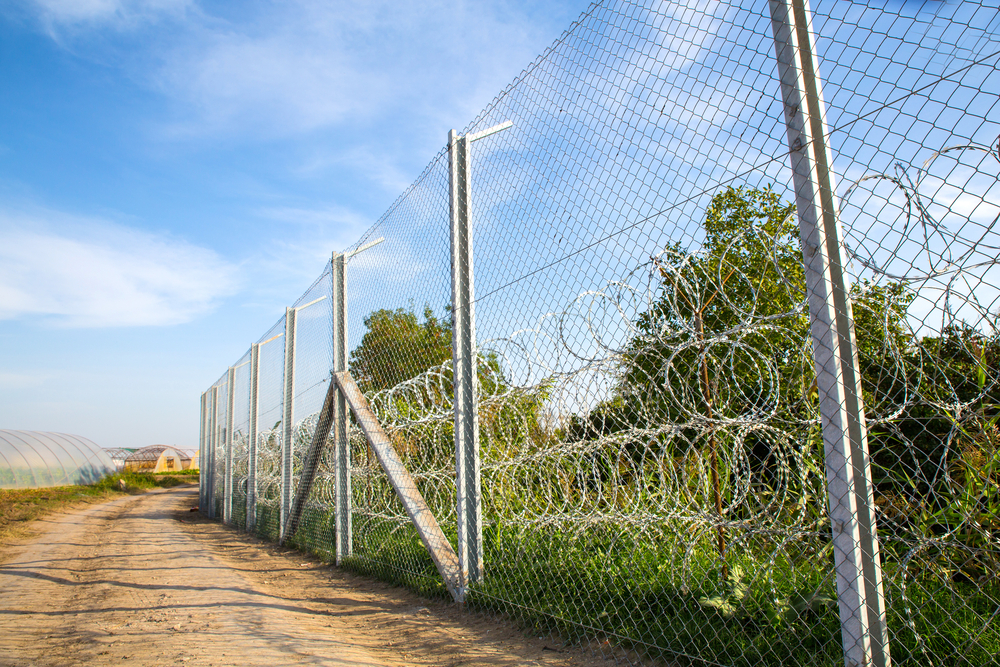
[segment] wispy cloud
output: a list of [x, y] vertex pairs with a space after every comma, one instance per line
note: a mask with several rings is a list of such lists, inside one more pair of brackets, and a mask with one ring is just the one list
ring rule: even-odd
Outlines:
[[331, 125], [362, 115], [373, 107], [384, 105], [390, 88], [385, 74], [367, 70], [362, 63], [355, 62], [341, 49], [336, 36], [326, 45], [314, 35], [286, 28], [278, 33], [263, 36], [214, 31], [198, 42], [174, 53], [157, 76], [161, 90], [179, 103], [180, 118], [169, 126], [169, 131], [176, 136], [238, 131], [248, 128], [273, 134], [294, 133]]
[[191, 5], [191, 0], [34, 0], [34, 5], [42, 20], [49, 25], [50, 29], [59, 29], [83, 24], [100, 25], [111, 24], [120, 27], [131, 27], [138, 24], [152, 22], [167, 14], [178, 14]]
[[[375, 0], [364, 2], [301, 0], [279, 3], [249, 3], [240, 12], [191, 0], [35, 0], [29, 5], [55, 39], [81, 56], [117, 48], [123, 57], [108, 59], [126, 68], [136, 84], [151, 86], [167, 98], [172, 117], [164, 120], [166, 136], [177, 138], [211, 135], [273, 137], [346, 125], [377, 127], [391, 119], [392, 125], [420, 126], [427, 122], [464, 124], [548, 44], [555, 30], [532, 13], [531, 6], [510, 0], [470, 3], [460, 0], [427, 0], [421, 3]], [[110, 37], [106, 31], [132, 29], [129, 38]], [[565, 16], [556, 8], [552, 13], [562, 27]], [[135, 50], [139, 58], [126, 57]]]
[[11, 213], [0, 211], [0, 320], [31, 319], [61, 327], [108, 327], [182, 324], [211, 309], [221, 297], [234, 292], [237, 268], [210, 250], [167, 236], [145, 232], [100, 220], [73, 218], [54, 212]]
[[371, 219], [349, 208], [332, 203], [314, 207], [296, 206], [282, 206], [262, 207], [248, 211], [251, 216], [276, 223], [277, 230], [266, 243], [258, 244], [251, 255], [241, 262], [241, 270], [249, 278], [245, 296], [255, 308], [265, 303], [270, 308], [276, 307], [272, 301], [284, 303], [297, 291], [317, 277], [334, 252], [346, 249], [373, 223]]
[[307, 0], [280, 5], [251, 21], [202, 22], [166, 56], [156, 78], [164, 94], [180, 102], [179, 117], [172, 129], [181, 134], [221, 133], [250, 128], [270, 134], [287, 134], [348, 125], [385, 131], [383, 123], [412, 126], [431, 116], [440, 121], [442, 115], [467, 120], [535, 56], [541, 45], [527, 22], [506, 14], [504, 3], [483, 3], [474, 9], [457, 0], [433, 0], [425, 3], [371, 2], [311, 2]]
[[[398, 157], [390, 149], [367, 146], [357, 146], [331, 151], [328, 146], [320, 145], [311, 150], [308, 154], [291, 172], [297, 176], [312, 178], [332, 170], [349, 169], [372, 182], [380, 185], [386, 192], [397, 193], [404, 191], [413, 181], [414, 173], [403, 169], [397, 163]], [[433, 153], [435, 147], [433, 135], [426, 146], [427, 151], [419, 157], [424, 160]], [[443, 146], [446, 142], [445, 132], [438, 132], [438, 142]]]

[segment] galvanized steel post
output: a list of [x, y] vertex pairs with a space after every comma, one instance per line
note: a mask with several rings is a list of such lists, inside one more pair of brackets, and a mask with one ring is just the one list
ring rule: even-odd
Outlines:
[[279, 535], [284, 535], [285, 524], [291, 507], [292, 495], [291, 487], [292, 483], [294, 420], [294, 396], [295, 384], [294, 380], [295, 358], [295, 329], [297, 310], [293, 308], [286, 308], [285, 331], [284, 379], [283, 406], [283, 434], [281, 454], [281, 471], [279, 525]]
[[483, 572], [482, 551], [481, 483], [479, 449], [478, 394], [478, 357], [475, 336], [473, 238], [470, 214], [470, 146], [473, 142], [512, 127], [509, 120], [485, 130], [461, 136], [454, 130], [449, 131], [449, 154], [452, 287], [452, 336], [453, 358], [458, 551], [461, 573], [460, 595], [463, 600], [468, 585], [481, 580]]
[[232, 525], [233, 466], [233, 455], [234, 437], [233, 433], [234, 421], [234, 409], [235, 393], [234, 388], [235, 368], [230, 366], [227, 377], [227, 410], [225, 444], [225, 458], [223, 500], [223, 522], [228, 525]]
[[260, 345], [255, 343], [251, 346], [250, 357], [249, 420], [248, 465], [248, 471], [246, 495], [246, 529], [249, 533], [254, 531], [256, 523], [257, 473], [257, 454], [259, 431], [259, 396], [258, 392], [259, 370], [259, 357]]
[[479, 469], [477, 390], [477, 362], [475, 337], [472, 233], [469, 222], [469, 139], [453, 130], [449, 134], [450, 172], [450, 196], [453, 332], [452, 336], [453, 356], [458, 552], [460, 567], [462, 596], [468, 585], [480, 580], [482, 572], [481, 492]]
[[[346, 556], [351, 556], [353, 547], [352, 530], [351, 454], [348, 436], [347, 405], [343, 394], [339, 389], [335, 398], [333, 432], [335, 443], [335, 487], [336, 509], [335, 561], [339, 565]], [[347, 328], [345, 280], [345, 255], [341, 253], [333, 253], [331, 264], [332, 302], [333, 372], [343, 372], [347, 370]]]
[[209, 518], [216, 518], [215, 488], [216, 480], [216, 451], [218, 444], [218, 386], [216, 385], [211, 388], [211, 422], [209, 452], [209, 477], [208, 481], [209, 485], [208, 496], [208, 514]]
[[807, 288], [811, 332], [820, 404], [843, 647], [846, 667], [889, 667], [890, 661], [865, 420], [850, 294], [850, 278], [846, 275], [829, 148], [826, 143], [825, 110], [814, 50], [807, 0], [769, 0], [785, 114]]
[[459, 559], [421, 493], [415, 481], [401, 461], [390, 440], [349, 372], [345, 371], [332, 374], [340, 394], [350, 405], [360, 429], [376, 455], [398, 498], [435, 564], [447, 588], [457, 602], [463, 602], [465, 595], [461, 582]]
[[199, 475], [199, 510], [202, 514], [206, 514], [206, 475], [205, 460], [207, 421], [207, 391], [201, 394], [200, 405], [200, 422], [199, 445], [198, 457]]

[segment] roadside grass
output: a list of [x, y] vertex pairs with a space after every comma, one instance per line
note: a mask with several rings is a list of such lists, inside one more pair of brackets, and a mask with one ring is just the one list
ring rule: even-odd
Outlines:
[[91, 485], [79, 485], [31, 489], [0, 489], [0, 545], [29, 534], [31, 522], [49, 513], [78, 505], [99, 502], [131, 493], [140, 493], [155, 487], [168, 488], [189, 483], [190, 479], [139, 473], [126, 472], [110, 475]]
[[[482, 612], [500, 612], [523, 628], [555, 633], [572, 642], [605, 642], [678, 665], [728, 664], [744, 667], [783, 666], [836, 667], [843, 664], [839, 621], [832, 578], [832, 557], [828, 550], [752, 549], [731, 556], [725, 576], [710, 545], [702, 549], [678, 537], [655, 540], [624, 534], [580, 533], [553, 529], [536, 533], [494, 524], [484, 530], [485, 579], [470, 590], [467, 605]], [[899, 563], [885, 562], [887, 610], [894, 664], [917, 667], [927, 665], [1000, 665], [1000, 625], [990, 622], [1000, 590], [1000, 581], [961, 584], [936, 582], [934, 575], [921, 571], [898, 572]], [[342, 564], [351, 571], [399, 585], [430, 598], [446, 599], [448, 594], [429, 555], [412, 527], [381, 518], [354, 514], [354, 553]], [[310, 507], [291, 546], [330, 561], [335, 527], [332, 512]], [[678, 568], [678, 552], [688, 552], [687, 567]], [[907, 593], [899, 589], [900, 578], [907, 580]], [[454, 531], [443, 526], [451, 542], [455, 542]]]
[[[353, 556], [346, 559], [344, 565], [355, 573], [374, 577], [395, 585], [399, 585], [432, 599], [450, 599], [449, 594], [428, 551], [424, 546], [414, 526], [409, 523], [401, 526], [395, 522], [376, 517], [356, 514], [353, 518]], [[443, 525], [442, 530], [453, 545], [457, 543], [456, 530], [451, 526]]]
[[[678, 667], [721, 663], [735, 667], [836, 667], [844, 663], [830, 540], [824, 531], [805, 534], [794, 540], [762, 533], [730, 534], [734, 547], [722, 564], [712, 538], [694, 537], [683, 522], [662, 526], [656, 531], [633, 531], [617, 526], [543, 526], [519, 527], [497, 516], [487, 516], [483, 538], [485, 578], [469, 590], [468, 608], [503, 615], [524, 629], [555, 633], [572, 642], [618, 646]], [[947, 665], [1000, 667], [1000, 624], [997, 620], [1000, 578], [983, 574], [970, 564], [960, 573], [943, 567], [960, 561], [954, 553], [933, 554], [929, 547], [886, 537], [883, 542], [883, 580], [893, 664], [908, 667]], [[429, 598], [448, 599], [448, 593], [412, 523], [357, 510], [353, 514], [353, 553], [341, 563], [346, 569], [404, 587]], [[322, 501], [305, 507], [299, 529], [288, 545], [325, 560], [334, 561], [336, 522], [332, 507]], [[258, 504], [256, 535], [277, 540], [277, 504]], [[451, 544], [456, 544], [455, 524], [440, 524]], [[246, 506], [234, 498], [234, 518], [240, 517]]]

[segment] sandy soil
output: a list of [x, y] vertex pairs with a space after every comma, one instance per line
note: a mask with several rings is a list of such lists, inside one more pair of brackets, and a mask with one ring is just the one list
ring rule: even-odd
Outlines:
[[452, 667], [539, 665], [558, 667], [604, 667], [614, 663], [548, 638], [527, 637], [510, 626], [466, 612], [453, 605], [428, 601], [398, 588], [346, 573], [297, 553], [240, 534], [188, 511], [197, 501], [197, 488], [186, 487], [121, 498], [37, 520], [38, 536], [0, 547], [0, 665], [7, 667], [82, 665], [237, 665], [244, 667], [294, 665], [438, 665]]

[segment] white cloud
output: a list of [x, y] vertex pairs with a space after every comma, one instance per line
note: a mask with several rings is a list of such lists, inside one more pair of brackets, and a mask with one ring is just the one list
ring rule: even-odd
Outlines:
[[[188, 0], [33, 0], [34, 12], [55, 40], [82, 58], [93, 57], [122, 66], [138, 85], [152, 87], [168, 99], [171, 117], [162, 121], [167, 137], [178, 138], [212, 135], [274, 137], [355, 123], [365, 126], [412, 125], [451, 123], [464, 125], [559, 33], [540, 14], [509, 0], [468, 3], [463, 0], [390, 1], [300, 0], [278, 3], [248, 3], [240, 9]], [[547, 13], [557, 15], [559, 28], [570, 13], [559, 3]], [[108, 57], [108, 49], [120, 51], [117, 57]], [[121, 34], [108, 36], [109, 28]]]
[[226, 32], [213, 34], [186, 52], [175, 54], [158, 76], [166, 94], [180, 100], [188, 107], [187, 118], [172, 127], [177, 134], [197, 134], [205, 130], [217, 131], [239, 127], [270, 126], [279, 133], [308, 130], [338, 122], [384, 103], [389, 87], [384, 74], [366, 70], [340, 50], [337, 37], [326, 40], [292, 30], [284, 30], [279, 35], [251, 36]]
[[258, 261], [272, 270], [282, 267], [292, 275], [315, 272], [330, 257], [332, 252], [345, 249], [355, 242], [358, 238], [375, 221], [350, 209], [335, 205], [328, 205], [320, 208], [282, 207], [270, 207], [259, 209], [255, 213], [261, 217], [298, 227], [298, 231], [289, 231], [279, 235], [258, 252]]
[[[414, 176], [412, 172], [400, 168], [395, 162], [399, 157], [388, 151], [366, 146], [359, 146], [333, 151], [325, 144], [316, 148], [292, 170], [295, 175], [303, 177], [314, 177], [332, 169], [349, 169], [380, 185], [386, 192], [393, 193], [402, 192], [412, 184]], [[427, 151], [420, 155], [421, 159], [426, 159], [436, 147], [432, 138], [427, 146]], [[441, 132], [439, 144], [443, 146], [446, 142], [445, 134]]]
[[165, 236], [136, 230], [102, 221], [70, 219], [55, 213], [26, 215], [0, 212], [0, 320], [34, 319], [64, 327], [103, 327], [168, 325], [186, 322], [211, 309], [221, 297], [231, 293], [235, 286], [235, 267], [210, 250]]
[[255, 307], [274, 307], [271, 299], [287, 300], [298, 290], [306, 286], [322, 272], [332, 253], [350, 247], [372, 223], [372, 219], [346, 207], [329, 204], [315, 207], [277, 206], [257, 208], [249, 212], [252, 216], [279, 223], [278, 232], [266, 242], [258, 245], [251, 256], [242, 263], [242, 270], [254, 283], [248, 287], [253, 295], [249, 303]]
[[112, 23], [121, 26], [131, 25], [152, 20], [163, 14], [180, 12], [190, 5], [190, 0], [33, 0], [43, 20], [53, 27], [85, 23], [96, 24]]

